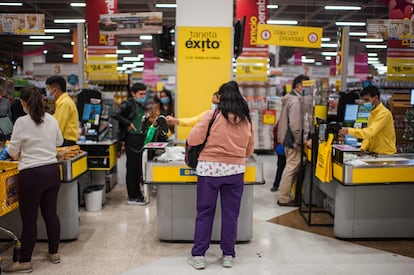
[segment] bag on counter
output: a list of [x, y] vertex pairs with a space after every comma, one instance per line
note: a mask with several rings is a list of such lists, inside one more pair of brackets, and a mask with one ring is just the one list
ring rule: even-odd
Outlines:
[[204, 147], [207, 141], [207, 139], [209, 135], [210, 129], [218, 113], [218, 110], [216, 109], [209, 123], [207, 131], [206, 137], [203, 143], [195, 146], [188, 145], [188, 143], [186, 140], [185, 151], [185, 161], [188, 166], [192, 168], [196, 168], [198, 163], [198, 159], [200, 154]]
[[328, 135], [328, 140], [319, 144], [318, 147], [318, 153], [315, 172], [315, 176], [322, 182], [330, 182], [332, 179], [332, 143], [334, 136], [332, 133]]

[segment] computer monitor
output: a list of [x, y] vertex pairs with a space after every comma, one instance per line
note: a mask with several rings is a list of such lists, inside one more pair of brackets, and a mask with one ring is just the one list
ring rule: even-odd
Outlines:
[[371, 109], [367, 109], [363, 104], [360, 104], [358, 108], [358, 110], [356, 122], [361, 123], [367, 123], [368, 121], [368, 117], [371, 111]]
[[91, 127], [91, 128], [95, 128], [99, 127], [100, 117], [102, 109], [102, 105], [98, 104], [90, 104], [88, 103], [84, 105], [84, 107], [82, 117], [82, 122], [85, 123], [90, 123]]
[[410, 104], [413, 105], [414, 105], [414, 87], [412, 90], [411, 88], [410, 100]]
[[344, 117], [343, 121], [344, 125], [349, 127], [353, 127], [354, 122], [357, 120], [358, 109], [359, 105], [357, 104], [346, 104], [345, 107]]

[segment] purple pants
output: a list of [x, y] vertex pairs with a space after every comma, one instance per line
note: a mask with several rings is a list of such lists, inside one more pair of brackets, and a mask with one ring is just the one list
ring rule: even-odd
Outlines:
[[241, 201], [244, 187], [244, 174], [239, 174], [235, 175], [219, 177], [199, 176], [197, 186], [197, 212], [194, 237], [194, 244], [192, 251], [192, 256], [204, 256], [210, 244], [218, 193], [220, 190], [222, 216], [221, 227], [221, 235], [220, 246], [224, 255], [228, 255], [235, 256], [235, 245], [237, 234], [237, 227]]
[[58, 251], [60, 236], [60, 222], [57, 213], [57, 199], [60, 186], [60, 175], [59, 166], [57, 163], [38, 167], [26, 169], [20, 171], [19, 178], [19, 205], [23, 226], [21, 239], [22, 245], [20, 262], [30, 262], [37, 237], [37, 219], [39, 206], [46, 225], [49, 246], [47, 251], [52, 254], [59, 252]]

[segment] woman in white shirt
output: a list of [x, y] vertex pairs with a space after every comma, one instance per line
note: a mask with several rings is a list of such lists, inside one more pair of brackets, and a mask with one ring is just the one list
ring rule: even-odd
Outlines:
[[54, 263], [60, 263], [60, 258], [58, 251], [60, 236], [60, 222], [57, 213], [57, 198], [60, 185], [60, 174], [58, 162], [56, 156], [56, 147], [62, 145], [63, 138], [57, 122], [50, 114], [45, 112], [40, 91], [35, 86], [28, 86], [22, 89], [20, 97], [23, 108], [27, 115], [18, 118], [14, 125], [10, 143], [7, 149], [11, 159], [18, 160], [19, 180], [19, 205], [23, 227], [21, 238], [22, 243], [20, 260], [5, 267], [2, 271], [9, 272], [32, 272], [31, 259], [37, 236], [37, 220], [39, 205], [46, 225], [49, 244], [47, 258]]

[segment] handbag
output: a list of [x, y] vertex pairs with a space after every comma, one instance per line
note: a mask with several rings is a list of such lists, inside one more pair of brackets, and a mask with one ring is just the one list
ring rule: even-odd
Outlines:
[[199, 156], [205, 145], [210, 132], [210, 129], [218, 113], [218, 109], [216, 109], [209, 123], [206, 135], [206, 137], [203, 143], [195, 146], [190, 146], [186, 140], [185, 149], [185, 162], [188, 166], [192, 168], [196, 168], [198, 163], [198, 160]]
[[286, 131], [283, 142], [283, 145], [288, 148], [294, 148], [295, 140], [295, 138], [292, 131], [290, 127], [289, 118], [288, 119], [287, 129]]
[[318, 153], [315, 172], [315, 176], [322, 182], [330, 182], [332, 179], [332, 143], [334, 136], [334, 134], [330, 133], [327, 141], [323, 142], [318, 145]]

